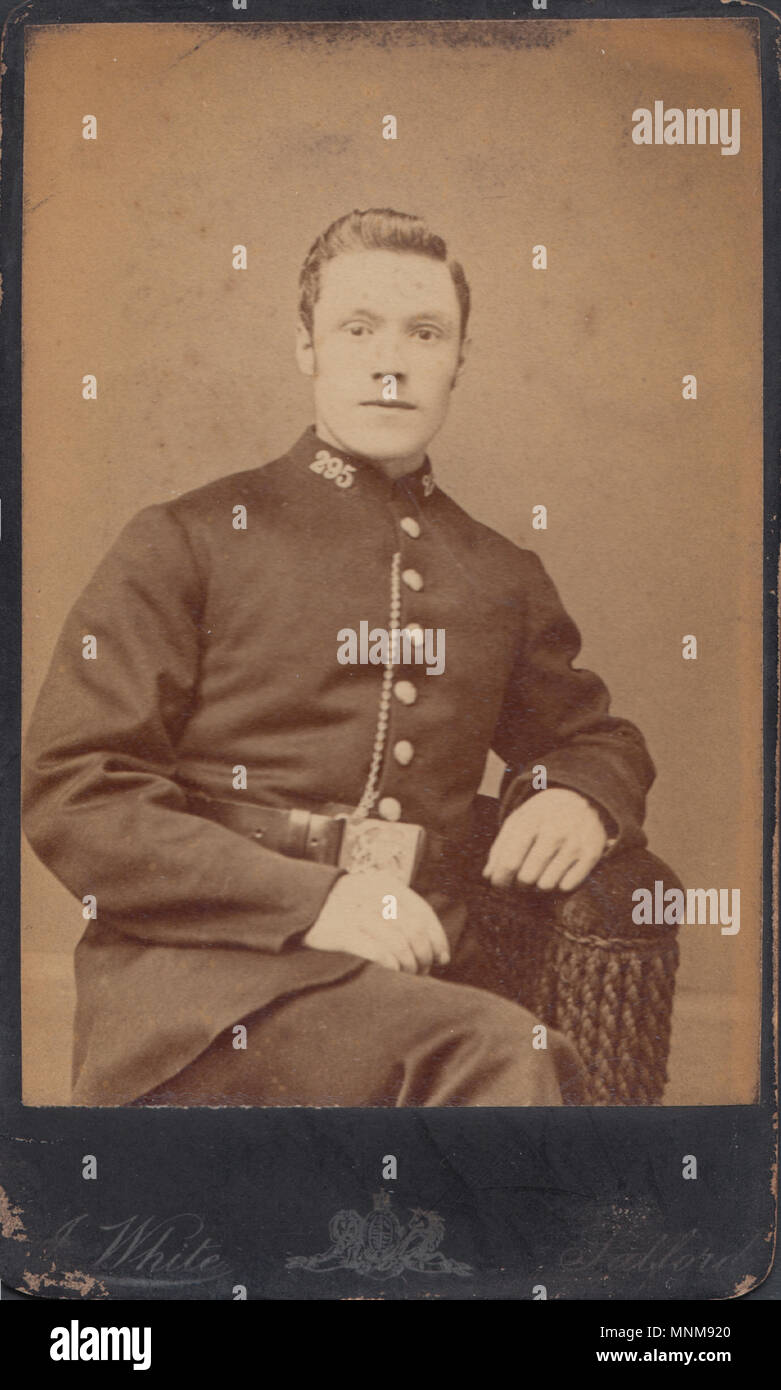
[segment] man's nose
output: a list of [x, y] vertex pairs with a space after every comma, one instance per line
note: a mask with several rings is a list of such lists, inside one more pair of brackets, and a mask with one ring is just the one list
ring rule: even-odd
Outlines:
[[402, 380], [407, 374], [408, 368], [405, 345], [402, 340], [394, 336], [375, 339], [372, 370], [373, 379], [378, 380], [387, 375], [391, 375]]

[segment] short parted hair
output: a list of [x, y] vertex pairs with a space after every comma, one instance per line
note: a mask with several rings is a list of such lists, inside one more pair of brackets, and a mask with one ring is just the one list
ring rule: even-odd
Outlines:
[[460, 262], [448, 258], [446, 240], [433, 232], [420, 217], [385, 208], [372, 210], [355, 210], [334, 221], [315, 241], [308, 252], [299, 276], [299, 312], [301, 320], [308, 332], [312, 333], [314, 308], [319, 298], [322, 268], [325, 263], [344, 253], [367, 250], [388, 250], [421, 255], [447, 264], [459, 301], [461, 340], [465, 339], [470, 309], [470, 289]]

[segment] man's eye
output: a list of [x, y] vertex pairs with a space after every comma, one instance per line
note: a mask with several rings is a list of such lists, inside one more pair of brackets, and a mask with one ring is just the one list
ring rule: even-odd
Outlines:
[[346, 326], [348, 332], [351, 336], [358, 337], [364, 336], [369, 331], [366, 325], [352, 323]]
[[421, 327], [415, 330], [415, 335], [419, 337], [421, 340], [426, 342], [434, 340], [437, 335], [434, 329], [427, 327]]

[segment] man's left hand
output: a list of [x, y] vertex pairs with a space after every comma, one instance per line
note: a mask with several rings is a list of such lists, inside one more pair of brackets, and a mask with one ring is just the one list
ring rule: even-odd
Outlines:
[[524, 887], [534, 886], [543, 890], [571, 891], [584, 880], [603, 854], [607, 840], [607, 832], [598, 813], [588, 801], [577, 793], [563, 788], [552, 788], [538, 792], [507, 817], [492, 846], [483, 874], [496, 887], [508, 887], [515, 882]]

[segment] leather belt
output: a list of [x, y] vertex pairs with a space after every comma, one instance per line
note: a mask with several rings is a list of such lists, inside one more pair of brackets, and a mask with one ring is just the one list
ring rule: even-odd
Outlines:
[[245, 802], [214, 800], [203, 795], [189, 793], [188, 798], [190, 810], [268, 848], [295, 858], [306, 859], [321, 863], [337, 865], [345, 826], [344, 819], [297, 809], [271, 808]]
[[[188, 809], [268, 848], [292, 857], [333, 865], [339, 864], [346, 824], [344, 816], [330, 815], [295, 809], [266, 807], [243, 801], [225, 801], [211, 798], [202, 793], [188, 791]], [[438, 834], [427, 832], [425, 842], [425, 862], [431, 868], [452, 859], [457, 849], [453, 842]]]

